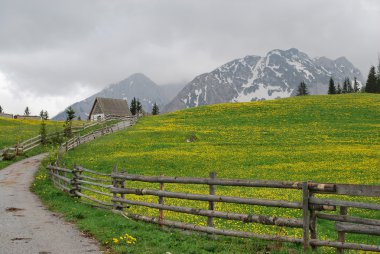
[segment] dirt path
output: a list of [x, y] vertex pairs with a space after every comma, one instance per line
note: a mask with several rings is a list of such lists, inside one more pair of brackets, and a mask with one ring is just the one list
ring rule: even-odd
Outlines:
[[99, 249], [98, 243], [94, 240], [87, 238], [74, 228], [74, 226], [66, 222], [56, 214], [49, 212], [35, 195], [30, 192], [29, 188], [39, 164], [45, 155], [38, 155], [13, 164], [0, 171], [0, 253], [15, 254], [23, 254], [27, 253], [46, 254], [71, 253], [69, 254], [84, 253], [102, 253]]

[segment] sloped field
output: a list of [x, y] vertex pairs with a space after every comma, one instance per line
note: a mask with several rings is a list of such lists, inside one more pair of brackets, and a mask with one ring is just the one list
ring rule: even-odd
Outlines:
[[[114, 164], [130, 173], [153, 175], [207, 177], [210, 171], [216, 171], [219, 178], [239, 178], [273, 180], [329, 182], [335, 183], [380, 184], [380, 95], [351, 94], [331, 96], [308, 96], [260, 102], [219, 104], [185, 110], [163, 115], [143, 118], [132, 128], [97, 140], [69, 152], [65, 159], [66, 165], [71, 165], [75, 162], [85, 167], [104, 172], [111, 172]], [[301, 195], [296, 191], [217, 187], [216, 194], [224, 195], [300, 201]], [[217, 204], [216, 210], [253, 214], [265, 214], [286, 217], [301, 217], [301, 212], [292, 210], [229, 204]], [[218, 227], [300, 237], [302, 230], [294, 229], [279, 230], [273, 227], [215, 220]], [[207, 193], [209, 189], [196, 186], [182, 186], [169, 183], [165, 190], [199, 193]], [[171, 213], [167, 212], [167, 218], [205, 225], [206, 218]], [[324, 222], [319, 224], [319, 239], [336, 239], [336, 235], [332, 232], [333, 223]], [[165, 204], [172, 204], [197, 207], [207, 209], [207, 202], [169, 200]], [[144, 208], [130, 207], [131, 211], [157, 217], [158, 211]], [[380, 219], [380, 213], [352, 210], [350, 214], [359, 214]], [[356, 236], [347, 239], [371, 243], [377, 242], [376, 238]], [[158, 202], [156, 198], [130, 196], [128, 198]], [[128, 186], [153, 187], [153, 185], [145, 185], [127, 182]], [[379, 202], [379, 199], [366, 199], [370, 202]]]

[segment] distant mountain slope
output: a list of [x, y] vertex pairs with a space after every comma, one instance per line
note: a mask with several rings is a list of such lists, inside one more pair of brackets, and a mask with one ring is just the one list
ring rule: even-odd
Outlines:
[[[75, 112], [76, 112], [76, 116], [80, 116], [82, 120], [87, 119], [90, 110], [96, 97], [101, 97], [122, 99], [126, 99], [129, 104], [133, 97], [139, 98], [144, 110], [150, 112], [155, 101], [161, 109], [169, 100], [165, 95], [161, 88], [155, 83], [150, 79], [143, 74], [137, 73], [132, 75], [126, 79], [116, 84], [112, 84], [98, 93], [91, 96], [86, 99], [71, 105]], [[53, 118], [55, 120], [62, 120], [67, 118], [65, 112], [62, 112]]]
[[255, 56], [247, 56], [243, 58], [234, 60], [225, 64], [211, 72], [200, 75], [195, 78], [181, 90], [181, 91], [163, 110], [167, 112], [185, 108], [194, 107], [202, 105], [226, 102], [243, 102], [288, 97], [295, 94], [297, 87], [301, 81], [305, 81], [309, 89], [312, 94], [324, 94], [327, 92], [329, 79], [332, 75], [336, 83], [343, 83], [345, 77], [354, 78], [356, 76], [359, 82], [363, 82], [363, 78], [361, 72], [350, 63], [346, 58], [342, 57], [335, 60], [331, 60], [325, 57], [312, 59], [306, 54], [294, 48], [287, 50], [271, 50], [265, 57]]
[[161, 90], [169, 101], [170, 101], [175, 98], [176, 95], [184, 88], [187, 83], [180, 83], [176, 84], [170, 84], [160, 85]]

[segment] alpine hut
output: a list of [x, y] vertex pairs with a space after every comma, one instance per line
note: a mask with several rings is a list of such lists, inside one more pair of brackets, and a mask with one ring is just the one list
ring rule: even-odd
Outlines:
[[123, 99], [117, 99], [107, 98], [97, 97], [95, 100], [90, 112], [89, 116], [89, 120], [93, 121], [98, 120], [103, 120], [109, 117], [121, 117], [132, 116], [131, 112], [130, 111], [129, 106], [127, 101]]

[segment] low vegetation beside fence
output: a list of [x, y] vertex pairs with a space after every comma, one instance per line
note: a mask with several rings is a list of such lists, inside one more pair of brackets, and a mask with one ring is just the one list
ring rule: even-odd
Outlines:
[[[209, 178], [170, 177], [164, 176], [145, 176], [120, 172], [115, 168], [111, 174], [102, 173], [79, 166], [75, 166], [71, 169], [54, 166], [48, 166], [51, 178], [56, 187], [76, 197], [82, 198], [127, 216], [133, 219], [175, 228], [202, 232], [210, 234], [279, 241], [302, 244], [305, 249], [315, 249], [320, 246], [333, 247], [340, 253], [345, 249], [372, 251], [380, 252], [380, 245], [376, 245], [350, 242], [345, 241], [346, 234], [362, 234], [375, 237], [380, 236], [380, 219], [363, 216], [351, 215], [349, 210], [358, 209], [380, 211], [380, 203], [349, 201], [341, 199], [339, 195], [380, 198], [380, 186], [305, 182], [292, 182], [239, 179], [218, 179], [215, 173], [210, 173]], [[226, 195], [217, 195], [218, 187], [266, 189], [270, 190], [280, 189], [298, 191], [300, 202], [288, 201], [284, 195], [282, 200], [267, 199]], [[241, 231], [222, 228], [215, 224], [215, 219], [239, 221], [248, 224], [252, 223], [266, 225], [279, 228], [299, 228], [302, 232], [301, 237], [292, 237], [279, 234], [263, 234], [248, 230]], [[292, 218], [279, 217], [269, 214], [237, 213], [226, 210], [217, 209], [217, 204], [228, 203], [234, 205], [244, 205], [270, 207], [300, 211], [301, 216]], [[170, 184], [205, 186], [208, 187], [208, 194], [190, 193], [171, 191], [166, 190], [166, 186]], [[320, 239], [318, 232], [319, 221], [330, 221], [335, 222], [336, 239]], [[188, 214], [205, 218], [206, 223], [203, 225], [170, 219], [172, 213]], [[171, 200], [194, 201], [199, 201], [207, 204], [207, 209], [196, 206], [174, 204]], [[158, 211], [157, 216], [149, 216], [141, 212], [140, 214], [133, 212], [132, 207], [139, 207], [155, 209]], [[134, 182], [149, 183], [150, 188], [132, 188]]]

